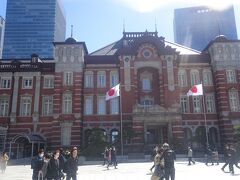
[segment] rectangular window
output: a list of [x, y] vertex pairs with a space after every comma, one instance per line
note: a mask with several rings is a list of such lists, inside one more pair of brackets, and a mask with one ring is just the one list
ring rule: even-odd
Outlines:
[[53, 96], [43, 96], [42, 105], [43, 109], [42, 107], [42, 112], [43, 116], [51, 116], [53, 113]]
[[33, 84], [33, 80], [32, 77], [28, 77], [30, 78], [23, 78], [23, 80], [22, 85], [23, 89], [32, 89]]
[[215, 100], [214, 95], [207, 95], [205, 96], [206, 106], [206, 112], [208, 113], [212, 113], [216, 112], [215, 107]]
[[232, 112], [238, 112], [239, 110], [239, 101], [238, 92], [236, 91], [229, 91], [229, 98], [230, 108]]
[[9, 98], [7, 97], [1, 97], [0, 100], [0, 117], [5, 117], [9, 115]]
[[23, 116], [31, 116], [31, 103], [32, 99], [33, 98], [29, 97], [23, 96], [25, 97], [21, 97], [21, 106], [20, 110], [21, 108], [20, 115]]
[[85, 77], [85, 87], [88, 88], [93, 87], [93, 74], [86, 74]]
[[212, 76], [211, 72], [204, 72], [203, 75], [203, 81], [204, 85], [209, 86], [207, 85], [212, 85], [213, 84], [212, 81]]
[[93, 113], [93, 98], [90, 96], [86, 97], [85, 98], [85, 115], [92, 115]]
[[62, 109], [63, 114], [71, 114], [72, 112], [72, 95], [70, 93], [66, 93], [64, 94], [63, 95], [63, 111]]
[[227, 79], [227, 83], [236, 83], [236, 75], [235, 70], [227, 70], [226, 73]]
[[62, 123], [61, 126], [61, 145], [64, 146], [70, 146], [71, 144], [71, 128], [72, 124], [70, 123]]
[[11, 78], [1, 78], [1, 89], [10, 89], [11, 85]]
[[199, 96], [192, 96], [193, 102], [193, 109], [194, 113], [201, 113], [202, 112], [201, 107], [201, 97]]
[[116, 73], [111, 73], [110, 82], [110, 87], [113, 87], [117, 85], [118, 83], [118, 74]]
[[98, 110], [98, 114], [101, 115], [107, 114], [106, 113], [106, 112], [105, 97], [103, 96], [99, 96], [98, 99], [97, 106]]
[[114, 98], [110, 100], [110, 113], [113, 114], [119, 114], [119, 98]]
[[180, 96], [181, 111], [183, 113], [188, 113], [188, 100], [187, 96], [182, 95], [183, 96]]
[[44, 88], [54, 88], [54, 77], [47, 76], [45, 77], [44, 78]]
[[187, 84], [186, 74], [181, 73], [183, 74], [178, 74], [178, 82], [180, 87], [184, 87], [188, 85]]
[[195, 72], [191, 72], [191, 85], [195, 85], [200, 83], [199, 77], [199, 73], [194, 71]]
[[73, 73], [71, 72], [64, 72], [64, 85], [72, 85], [73, 83]]
[[100, 87], [105, 87], [106, 85], [106, 78], [105, 74], [98, 74], [97, 77], [97, 86]]
[[151, 90], [151, 83], [150, 79], [146, 78], [143, 78], [142, 81], [142, 90], [147, 91]]

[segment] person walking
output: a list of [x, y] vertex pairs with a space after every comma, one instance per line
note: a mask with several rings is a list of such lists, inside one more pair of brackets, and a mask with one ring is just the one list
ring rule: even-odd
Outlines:
[[209, 166], [208, 165], [209, 161], [213, 164], [211, 165], [214, 165], [213, 160], [213, 153], [210, 147], [207, 147], [206, 154], [206, 160], [205, 165]]
[[70, 180], [72, 177], [72, 180], [77, 180], [78, 163], [78, 161], [77, 149], [78, 148], [74, 147], [71, 152], [71, 154], [67, 161], [65, 165], [64, 171], [67, 175], [67, 176], [66, 180]]
[[63, 169], [65, 164], [67, 160], [65, 157], [62, 147], [61, 149], [60, 147], [59, 152], [60, 150], [59, 161], [59, 166], [60, 172], [60, 176], [63, 180], [65, 178], [65, 174], [63, 173]]
[[32, 180], [38, 180], [39, 171], [41, 170], [44, 162], [43, 155], [44, 157], [44, 153], [43, 149], [41, 149], [38, 151], [38, 155], [32, 159], [31, 164], [31, 169], [33, 169], [33, 171]]
[[108, 154], [109, 152], [108, 147], [105, 147], [103, 154], [102, 152], [103, 156], [103, 167], [106, 163], [107, 165]]
[[39, 170], [38, 179], [41, 179], [42, 177], [42, 180], [46, 180], [46, 177], [48, 164], [51, 158], [51, 154], [50, 153], [46, 153], [44, 156], [44, 162], [42, 167], [40, 171]]
[[[228, 164], [229, 166], [230, 156], [230, 150], [229, 145], [225, 145], [224, 152], [224, 160], [225, 164], [222, 166], [221, 170], [224, 171], [225, 171], [225, 168]], [[230, 169], [229, 170], [230, 172]]]
[[195, 163], [196, 162], [192, 160], [193, 154], [192, 148], [189, 146], [188, 149], [188, 165], [191, 165], [191, 161], [194, 165]]
[[3, 152], [1, 157], [0, 158], [0, 164], [2, 173], [6, 173], [5, 172], [9, 158], [6, 152]]
[[153, 168], [154, 170], [155, 164], [154, 160], [156, 155], [157, 155], [157, 151], [160, 147], [161, 146], [157, 145], [153, 148], [153, 151], [151, 156], [152, 158], [151, 159], [153, 160], [153, 164], [151, 168], [150, 167], [150, 172], [152, 172]]
[[53, 153], [53, 157], [50, 160], [47, 167], [47, 171], [46, 176], [47, 180], [60, 180], [60, 174], [59, 159], [58, 160], [60, 153], [60, 152], [61, 151], [57, 150]]
[[169, 179], [170, 176], [171, 180], [175, 180], [175, 170], [174, 161], [176, 160], [176, 156], [174, 151], [170, 149], [169, 144], [165, 143], [164, 142], [163, 147], [164, 151], [160, 159], [161, 161], [163, 158], [164, 162], [165, 178], [166, 180], [170, 180]]
[[154, 158], [154, 163], [155, 167], [154, 165], [155, 168], [152, 177], [151, 175], [151, 180], [163, 180], [164, 178], [164, 161], [165, 160], [161, 159], [161, 157], [163, 153], [163, 148], [158, 148], [156, 151], [156, 156]]

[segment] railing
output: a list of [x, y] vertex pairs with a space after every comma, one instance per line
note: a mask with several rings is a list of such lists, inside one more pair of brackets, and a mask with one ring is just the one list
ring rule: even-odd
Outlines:
[[1, 64], [0, 62], [0, 72], [19, 72], [36, 71], [40, 71], [45, 70], [50, 71], [54, 71], [55, 65], [54, 63], [26, 63], [18, 62], [6, 63], [2, 62]]

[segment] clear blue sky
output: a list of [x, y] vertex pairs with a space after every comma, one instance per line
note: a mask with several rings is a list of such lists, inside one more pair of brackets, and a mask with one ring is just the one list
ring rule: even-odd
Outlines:
[[[155, 18], [156, 20], [157, 28], [159, 36], [165, 37], [169, 41], [174, 41], [173, 32], [173, 13], [175, 8], [181, 8], [194, 6], [203, 4], [208, 4], [213, 6], [226, 4], [226, 0], [215, 0], [191, 0], [191, 2], [188, 0], [169, 0], [165, 4], [163, 0], [61, 0], [65, 12], [67, 23], [67, 31], [66, 38], [70, 36], [71, 25], [74, 25], [73, 36], [79, 41], [85, 41], [89, 52], [92, 52], [121, 38], [123, 30], [123, 23], [125, 19], [125, 31], [134, 31], [138, 32], [147, 30], [150, 31], [155, 31]], [[236, 21], [238, 30], [238, 37], [240, 37], [240, 4], [239, 0], [228, 0], [227, 2], [234, 3]], [[0, 0], [0, 16], [5, 18], [6, 0]]]

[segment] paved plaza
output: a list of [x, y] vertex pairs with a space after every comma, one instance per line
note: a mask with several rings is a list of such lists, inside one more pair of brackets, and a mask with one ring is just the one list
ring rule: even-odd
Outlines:
[[[112, 167], [108, 170], [103, 166], [99, 162], [94, 165], [87, 165], [79, 166], [78, 176], [78, 180], [150, 180], [151, 176], [149, 172], [150, 167], [152, 166], [152, 162], [136, 162], [132, 163], [120, 163], [117, 170]], [[176, 161], [176, 180], [233, 180], [240, 179], [240, 169], [235, 168], [235, 175], [231, 175], [230, 173], [223, 173], [220, 169], [223, 164], [211, 166], [207, 166], [203, 163], [198, 162], [194, 165], [188, 166], [186, 161]], [[31, 180], [31, 176], [32, 172], [29, 165], [23, 166], [25, 165], [16, 165], [14, 166], [8, 166], [5, 174], [0, 174], [0, 180]], [[228, 168], [225, 169], [228, 170]]]

